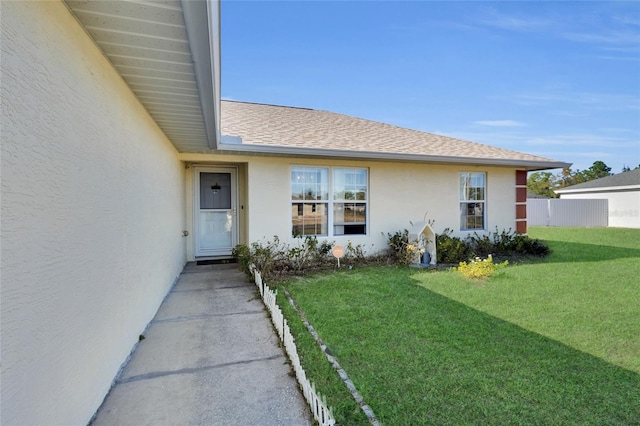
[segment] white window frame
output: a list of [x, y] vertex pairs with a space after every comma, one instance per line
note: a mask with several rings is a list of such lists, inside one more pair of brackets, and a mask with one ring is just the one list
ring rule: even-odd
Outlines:
[[[460, 220], [460, 231], [483, 231], [487, 229], [487, 188], [488, 178], [486, 172], [460, 172], [458, 176], [458, 190], [459, 198]], [[463, 188], [461, 182], [466, 175], [471, 180], [473, 179], [473, 175], [482, 175], [483, 179], [482, 194], [483, 195], [482, 199], [468, 199], [466, 191]], [[463, 213], [465, 219], [469, 217], [466, 213], [466, 206], [469, 204], [482, 204], [482, 228], [470, 228], [466, 226], [467, 221], [463, 220]], [[479, 215], [473, 215], [476, 217]]]
[[[330, 201], [331, 196], [330, 177], [330, 168], [325, 166], [314, 166], [310, 165], [306, 166], [292, 165], [290, 168], [290, 176], [289, 195], [291, 210], [290, 216], [291, 236], [299, 236], [293, 233], [293, 204], [303, 205], [303, 216], [305, 204], [313, 205], [322, 204], [326, 206], [327, 221], [327, 234], [298, 234], [301, 236], [307, 236], [326, 237], [330, 235]], [[304, 174], [311, 173], [311, 180], [313, 180], [313, 174], [321, 174], [324, 170], [327, 177], [326, 187], [326, 198], [322, 198], [323, 192], [324, 182], [304, 183], [312, 186], [308, 187], [314, 191], [311, 195], [316, 195], [315, 199], [305, 199], [307, 195], [305, 192], [307, 188], [302, 188], [303, 199], [294, 199], [294, 183], [291, 178], [295, 170]], [[320, 199], [316, 198], [319, 193], [321, 194]]]
[[[302, 236], [314, 236], [319, 238], [338, 237], [346, 236], [351, 237], [368, 236], [370, 231], [369, 196], [370, 181], [369, 178], [369, 168], [363, 167], [335, 166], [299, 165], [291, 165], [290, 170], [290, 191], [289, 195], [291, 210], [293, 212], [293, 204], [327, 204], [327, 233], [322, 235], [302, 234]], [[302, 169], [323, 169], [327, 170], [327, 174], [328, 200], [309, 200], [297, 200], [293, 199], [293, 183], [291, 180], [291, 175], [295, 168]], [[334, 199], [334, 186], [335, 174], [337, 170], [344, 170], [365, 171], [365, 200]], [[365, 220], [364, 224], [365, 232], [361, 234], [353, 234], [335, 233], [335, 227], [336, 223], [334, 219], [334, 206], [338, 204], [346, 204], [352, 203], [364, 205], [365, 211]], [[291, 228], [291, 234], [293, 237], [293, 213], [290, 213], [289, 224]], [[336, 225], [341, 227], [341, 222]]]

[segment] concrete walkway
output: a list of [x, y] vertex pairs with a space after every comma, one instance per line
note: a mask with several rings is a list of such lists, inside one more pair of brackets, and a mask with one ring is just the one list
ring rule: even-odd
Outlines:
[[236, 265], [220, 265], [198, 266], [190, 263], [186, 266], [177, 283], [160, 308], [141, 342], [112, 390], [99, 410], [92, 424], [96, 426], [108, 425], [311, 425], [311, 414], [298, 388], [263, 305], [255, 290]]

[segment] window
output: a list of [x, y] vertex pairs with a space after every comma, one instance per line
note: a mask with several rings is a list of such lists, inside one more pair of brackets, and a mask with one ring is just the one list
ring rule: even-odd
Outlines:
[[292, 232], [293, 236], [304, 235], [328, 236], [331, 229], [331, 235], [364, 235], [367, 231], [368, 175], [367, 169], [343, 168], [334, 168], [330, 174], [330, 168], [294, 166], [291, 170]]
[[328, 208], [329, 200], [328, 191], [329, 187], [328, 182], [328, 168], [302, 167], [293, 167], [291, 171], [292, 228], [293, 235], [313, 235], [324, 236], [328, 235]]
[[335, 168], [333, 172], [333, 235], [366, 234], [367, 180], [367, 169], [353, 169]]
[[486, 185], [486, 177], [485, 173], [461, 173], [459, 179], [460, 217], [460, 226], [461, 230], [470, 230], [485, 229]]

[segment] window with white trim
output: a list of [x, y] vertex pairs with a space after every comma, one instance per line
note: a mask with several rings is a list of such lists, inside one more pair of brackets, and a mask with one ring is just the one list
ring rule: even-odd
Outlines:
[[328, 168], [314, 167], [292, 167], [291, 172], [292, 229], [293, 235], [309, 235], [324, 236], [328, 235], [328, 211], [329, 197]]
[[367, 231], [368, 177], [368, 170], [360, 168], [341, 168], [293, 166], [291, 170], [292, 235], [297, 236], [316, 235], [314, 236], [366, 235]]
[[460, 173], [459, 178], [460, 219], [460, 230], [481, 230], [485, 229], [486, 215], [486, 173]]
[[357, 234], [362, 235], [366, 234], [367, 200], [367, 169], [340, 168], [333, 168], [333, 235], [348, 235]]

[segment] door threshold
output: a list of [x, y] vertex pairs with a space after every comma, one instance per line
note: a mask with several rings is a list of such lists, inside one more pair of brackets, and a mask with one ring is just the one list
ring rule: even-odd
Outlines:
[[237, 260], [232, 257], [225, 256], [221, 257], [216, 257], [200, 258], [196, 258], [196, 265], [209, 265], [224, 264], [237, 263]]

